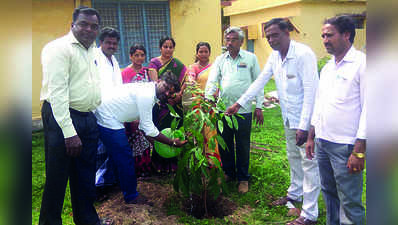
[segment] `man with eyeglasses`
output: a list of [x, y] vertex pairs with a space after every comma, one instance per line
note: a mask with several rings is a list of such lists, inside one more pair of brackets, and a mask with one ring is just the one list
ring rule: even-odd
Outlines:
[[[261, 72], [257, 58], [253, 53], [240, 49], [244, 38], [244, 33], [239, 27], [229, 27], [224, 33], [226, 47], [228, 51], [218, 57], [213, 65], [206, 85], [205, 96], [208, 99], [212, 99], [217, 90], [218, 85], [220, 88], [218, 96], [222, 100], [228, 108], [238, 100], [240, 96], [244, 93]], [[250, 155], [250, 139], [252, 120], [252, 104], [248, 102], [238, 112], [243, 118], [237, 117], [238, 124], [238, 128], [229, 128], [227, 121], [223, 119], [224, 128], [219, 128], [219, 132], [227, 145], [227, 149], [223, 149], [222, 146], [219, 146], [223, 169], [225, 174], [226, 181], [231, 181], [237, 178], [239, 182], [238, 192], [245, 193], [248, 191], [248, 181], [250, 176], [248, 172]], [[262, 105], [264, 99], [264, 92], [259, 92], [256, 96], [256, 107], [254, 116], [260, 126], [263, 122]], [[236, 147], [236, 158], [235, 155], [235, 145]]]
[[68, 34], [49, 43], [42, 49], [42, 57], [43, 79], [40, 99], [43, 101], [42, 112], [45, 146], [46, 180], [43, 193], [39, 224], [62, 225], [61, 216], [67, 182], [69, 181], [73, 213], [74, 224], [101, 224], [93, 204], [95, 200], [95, 159], [99, 135], [96, 119], [92, 112], [101, 104], [100, 78], [97, 67], [94, 50], [100, 22], [100, 16], [97, 10], [83, 6], [75, 9], [73, 13], [73, 21], [71, 25], [71, 30]]

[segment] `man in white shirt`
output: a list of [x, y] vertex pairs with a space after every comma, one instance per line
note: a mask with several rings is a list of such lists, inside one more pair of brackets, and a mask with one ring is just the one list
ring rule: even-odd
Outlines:
[[[319, 170], [316, 162], [306, 158], [304, 144], [307, 138], [313, 106], [315, 93], [318, 83], [317, 62], [316, 57], [312, 50], [307, 46], [290, 39], [289, 33], [290, 27], [286, 20], [280, 18], [275, 18], [266, 23], [264, 30], [269, 44], [274, 50], [271, 54], [262, 72], [256, 80], [240, 98], [237, 102], [227, 109], [227, 114], [232, 114], [237, 112], [241, 106], [245, 104], [255, 96], [258, 92], [262, 90], [273, 74], [274, 75], [276, 83], [285, 129], [287, 154], [290, 165], [290, 176], [291, 180], [287, 195], [273, 202], [272, 205], [285, 205], [290, 208], [288, 215], [300, 214], [300, 217], [290, 223], [293, 224], [316, 224], [318, 213], [318, 206], [317, 202], [320, 190]], [[296, 208], [293, 203], [300, 201], [303, 196], [302, 212]]]
[[[101, 29], [99, 36], [100, 47], [96, 48], [96, 62], [99, 72], [101, 80], [101, 91], [103, 96], [105, 96], [110, 92], [112, 92], [114, 86], [122, 84], [122, 77], [118, 62], [114, 55], [117, 50], [120, 39], [120, 34], [117, 29], [110, 27], [105, 27]], [[97, 189], [97, 199], [103, 199], [106, 195], [106, 194], [116, 182], [114, 174], [116, 172], [114, 169], [116, 165], [113, 165], [101, 140], [100, 139], [96, 157], [96, 169], [97, 169], [95, 182]]]
[[110, 27], [105, 27], [101, 29], [99, 36], [100, 43], [100, 47], [96, 49], [96, 54], [97, 66], [98, 66], [101, 78], [101, 88], [102, 92], [107, 92], [108, 87], [111, 87], [115, 85], [122, 85], [122, 78], [120, 68], [116, 58], [114, 55], [118, 49], [118, 45], [120, 40], [120, 35], [119, 31], [114, 28]]
[[147, 199], [142, 195], [138, 195], [137, 189], [137, 182], [134, 167], [134, 159], [128, 141], [123, 123], [139, 120], [139, 129], [143, 130], [146, 135], [171, 146], [180, 147], [188, 141], [182, 141], [178, 139], [170, 139], [160, 133], [153, 123], [152, 118], [152, 108], [157, 101], [165, 103], [172, 95], [180, 90], [179, 82], [171, 72], [166, 72], [161, 80], [155, 82], [145, 83], [130, 83], [117, 86], [110, 92], [102, 98], [102, 102], [95, 112], [100, 133], [100, 138], [104, 144], [114, 164], [117, 168], [121, 189], [123, 193], [125, 202], [129, 204], [144, 203], [148, 203]]
[[321, 72], [319, 86], [316, 96], [314, 111], [311, 123], [312, 125], [308, 137], [306, 148], [307, 157], [311, 159], [314, 157], [314, 146], [316, 150], [316, 155], [320, 171], [321, 187], [326, 207], [327, 224], [365, 224], [365, 212], [362, 202], [363, 171], [365, 159], [366, 141], [366, 124], [365, 77], [366, 58], [365, 54], [355, 49], [352, 45], [355, 35], [355, 26], [351, 18], [347, 16], [340, 16], [325, 20], [322, 30], [323, 43], [328, 53], [333, 55], [331, 59], [323, 68]]

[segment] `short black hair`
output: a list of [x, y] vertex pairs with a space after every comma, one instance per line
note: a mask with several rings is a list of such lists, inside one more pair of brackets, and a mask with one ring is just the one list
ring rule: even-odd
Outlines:
[[270, 27], [270, 26], [274, 25], [278, 25], [279, 29], [283, 31], [284, 30], [293, 31], [293, 27], [292, 26], [286, 19], [282, 18], [274, 18], [265, 23], [264, 30], [264, 31]]
[[200, 47], [205, 46], [208, 48], [209, 52], [211, 52], [211, 48], [209, 43], [207, 42], [199, 42], [196, 46], [196, 53], [198, 53], [198, 52], [200, 48]]
[[129, 52], [131, 57], [135, 52], [137, 51], [135, 50], [142, 50], [146, 56], [146, 50], [144, 46], [140, 44], [135, 44], [130, 47], [130, 51]]
[[105, 38], [108, 37], [116, 38], [119, 43], [120, 38], [120, 34], [118, 30], [114, 28], [110, 27], [105, 27], [103, 28], [102, 28], [100, 32], [99, 39], [100, 41], [104, 41]]
[[176, 75], [172, 72], [170, 71], [168, 71], [164, 73], [160, 79], [165, 81], [167, 83], [165, 84], [172, 85], [174, 88], [175, 92], [179, 92], [180, 90], [180, 84], [178, 80]]
[[166, 37], [161, 38], [159, 42], [159, 48], [161, 48], [164, 43], [168, 40], [170, 40], [172, 43], [174, 48], [176, 45], [176, 44], [173, 38], [168, 36], [164, 36]]
[[211, 48], [209, 43], [207, 42], [199, 42], [196, 46], [196, 52], [195, 59], [195, 63], [199, 61], [199, 58], [197, 56], [198, 52], [200, 48], [200, 47], [204, 46], [208, 48], [210, 54], [211, 52]]
[[342, 16], [338, 16], [327, 19], [324, 22], [324, 24], [329, 24], [334, 26], [338, 31], [341, 34], [348, 32], [350, 33], [350, 37], [349, 40], [351, 43], [351, 45], [354, 41], [356, 33], [355, 29], [355, 25], [353, 20], [351, 16], [345, 15], [340, 15]]
[[98, 19], [98, 22], [100, 25], [101, 21], [100, 15], [99, 13], [96, 9], [87, 7], [88, 6], [80, 6], [76, 8], [75, 7], [73, 14], [73, 22], [76, 22], [77, 19], [80, 14], [91, 15], [96, 15]]

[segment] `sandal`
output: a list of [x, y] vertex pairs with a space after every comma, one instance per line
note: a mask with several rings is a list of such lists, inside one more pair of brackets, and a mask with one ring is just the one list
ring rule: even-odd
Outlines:
[[113, 225], [114, 223], [113, 219], [111, 218], [103, 218], [101, 219], [100, 220], [100, 225]]
[[313, 221], [305, 218], [305, 217], [300, 216], [300, 217], [286, 224], [287, 225], [316, 225], [317, 223], [317, 221]]

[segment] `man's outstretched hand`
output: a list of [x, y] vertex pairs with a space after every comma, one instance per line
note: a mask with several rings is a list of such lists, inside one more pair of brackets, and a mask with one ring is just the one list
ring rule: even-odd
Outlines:
[[185, 140], [181, 141], [179, 138], [175, 138], [174, 140], [173, 138], [173, 146], [177, 147], [181, 147], [187, 143], [188, 141], [189, 140]]
[[227, 109], [225, 113], [225, 115], [229, 116], [233, 115], [237, 113], [241, 107], [238, 103], [235, 103]]
[[264, 121], [264, 119], [262, 109], [257, 108], [256, 107], [254, 116], [256, 123], [256, 125], [261, 125], [259, 126], [263, 125]]

